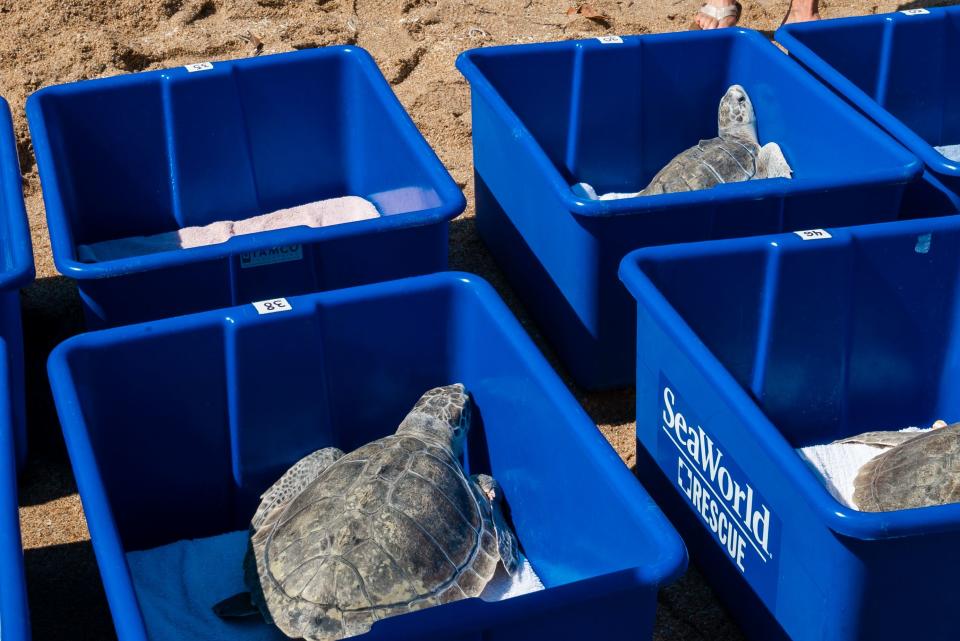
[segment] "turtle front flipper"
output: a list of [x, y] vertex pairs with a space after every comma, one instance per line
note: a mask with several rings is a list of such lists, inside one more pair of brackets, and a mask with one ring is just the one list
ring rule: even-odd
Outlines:
[[473, 477], [483, 494], [490, 502], [493, 523], [501, 560], [507, 572], [512, 576], [519, 570], [520, 563], [519, 558], [519, 545], [515, 535], [507, 523], [502, 508], [503, 495], [500, 486], [490, 475], [478, 474]]
[[878, 431], [873, 431], [860, 434], [836, 441], [834, 443], [843, 444], [861, 444], [879, 448], [892, 448], [907, 442], [923, 434], [923, 432]]
[[757, 169], [755, 178], [759, 179], [768, 178], [782, 178], [791, 179], [793, 173], [780, 147], [775, 143], [771, 142], [762, 146], [759, 151], [757, 157]]

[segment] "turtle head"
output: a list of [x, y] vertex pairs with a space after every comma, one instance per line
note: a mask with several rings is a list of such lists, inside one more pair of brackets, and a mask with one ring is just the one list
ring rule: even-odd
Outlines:
[[739, 85], [732, 85], [727, 91], [720, 102], [718, 112], [718, 134], [722, 137], [732, 136], [745, 138], [754, 142], [758, 141], [756, 125], [756, 118], [754, 108], [750, 99], [743, 87]]
[[449, 446], [456, 457], [462, 453], [464, 444], [471, 420], [470, 397], [463, 384], [456, 384], [434, 388], [423, 394], [399, 426], [396, 434], [414, 436], [440, 442]]

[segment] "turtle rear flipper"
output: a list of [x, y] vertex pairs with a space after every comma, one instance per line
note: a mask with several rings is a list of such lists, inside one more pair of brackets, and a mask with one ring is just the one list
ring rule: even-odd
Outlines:
[[260, 582], [252, 542], [255, 529], [251, 526], [246, 553], [243, 560], [244, 580], [250, 591], [241, 592], [219, 602], [213, 606], [213, 610], [220, 618], [227, 619], [243, 618], [260, 615], [265, 622], [269, 624], [273, 623]]
[[345, 454], [342, 450], [332, 447], [328, 447], [316, 451], [302, 458], [290, 468], [268, 489], [261, 496], [261, 501], [251, 521], [253, 529], [259, 529], [273, 511], [281, 509], [291, 500], [298, 495], [312, 482], [334, 463]]
[[219, 602], [213, 606], [214, 613], [221, 618], [226, 619], [245, 618], [259, 615], [260, 611], [253, 603], [250, 592], [241, 592]]

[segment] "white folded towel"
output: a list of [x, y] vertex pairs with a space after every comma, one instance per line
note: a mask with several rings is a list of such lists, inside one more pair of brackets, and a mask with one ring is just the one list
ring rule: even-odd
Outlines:
[[193, 226], [154, 235], [123, 238], [78, 246], [78, 258], [84, 262], [99, 262], [145, 255], [154, 253], [223, 243], [235, 236], [299, 226], [321, 227], [380, 217], [376, 207], [366, 199], [354, 195], [317, 201], [284, 209], [238, 221], [221, 221], [202, 226]]
[[[861, 467], [871, 460], [889, 449], [858, 443], [833, 443], [801, 447], [798, 451], [811, 468], [817, 473], [830, 493], [839, 501], [847, 507], [858, 510], [853, 498], [854, 492], [854, 482]], [[900, 432], [925, 432], [932, 428], [907, 427]]]
[[593, 200], [611, 200], [631, 198], [640, 196], [642, 192], [625, 193], [617, 192], [610, 192], [598, 195], [593, 186], [587, 183], [582, 182], [573, 185], [571, 189], [576, 196]]
[[948, 159], [954, 161], [960, 162], [960, 144], [954, 144], [956, 145], [935, 146], [936, 151]]
[[[212, 612], [212, 605], [246, 589], [243, 582], [242, 561], [247, 547], [248, 531], [239, 531], [226, 534], [193, 540], [186, 540], [143, 551], [130, 552], [126, 556], [140, 608], [151, 641], [283, 641], [288, 638], [276, 628], [257, 617], [241, 620], [224, 621]], [[501, 566], [480, 597], [486, 601], [497, 601], [543, 589], [543, 585], [527, 559], [521, 555], [521, 570], [511, 578]]]

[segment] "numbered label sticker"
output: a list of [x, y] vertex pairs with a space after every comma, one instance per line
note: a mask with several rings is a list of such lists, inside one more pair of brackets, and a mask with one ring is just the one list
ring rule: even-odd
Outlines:
[[620, 36], [612, 35], [603, 36], [597, 37], [598, 41], [603, 44], [621, 44], [624, 42]]
[[914, 9], [904, 10], [900, 13], [907, 15], [922, 15], [931, 13], [927, 9], [921, 8]]
[[213, 68], [213, 64], [209, 62], [202, 62], [198, 63], [193, 63], [184, 66], [186, 70], [191, 73], [201, 71], [209, 70]]
[[282, 312], [291, 310], [293, 308], [285, 298], [278, 298], [251, 303], [260, 315]]
[[827, 231], [823, 229], [810, 229], [812, 230], [797, 231], [793, 232], [803, 240], [816, 240], [832, 238], [831, 234]]

